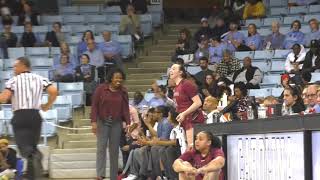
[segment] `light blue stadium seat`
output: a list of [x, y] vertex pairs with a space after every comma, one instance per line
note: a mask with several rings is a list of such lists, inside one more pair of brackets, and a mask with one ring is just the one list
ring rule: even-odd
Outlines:
[[104, 42], [104, 39], [102, 35], [96, 35], [98, 36], [94, 36], [95, 42], [98, 43]]
[[2, 59], [0, 59], [0, 71], [3, 71], [4, 69], [4, 60]]
[[312, 75], [311, 82], [315, 82], [320, 81], [320, 73], [312, 73]]
[[308, 7], [306, 6], [291, 6], [289, 9], [289, 14], [302, 14], [300, 13], [305, 14], [308, 12]]
[[46, 24], [45, 26], [33, 26], [33, 32], [37, 34], [38, 34], [39, 38], [40, 38], [40, 42], [44, 42], [45, 40], [46, 35], [49, 30], [49, 28]]
[[275, 50], [275, 52], [273, 58], [280, 59], [286, 59], [288, 54], [292, 51], [290, 50], [284, 50], [279, 49]]
[[269, 28], [262, 28], [257, 30], [259, 34], [263, 37], [264, 37], [272, 33], [271, 29]]
[[112, 25], [114, 25], [119, 26], [121, 19], [121, 15], [107, 15], [107, 24]]
[[258, 51], [255, 51], [254, 53], [254, 57], [255, 61], [257, 59], [272, 59], [274, 55], [274, 51], [272, 50], [262, 50]]
[[161, 85], [166, 86], [167, 84], [167, 79], [163, 79], [165, 80], [157, 80], [156, 82], [159, 87]]
[[77, 35], [75, 36], [69, 36], [66, 40], [68, 44], [72, 46], [76, 46], [81, 40], [82, 39], [82, 35]]
[[144, 34], [144, 36], [152, 36], [153, 29], [152, 22], [152, 18], [151, 14], [142, 14], [144, 15], [140, 15], [140, 17], [141, 29]]
[[84, 91], [84, 86], [83, 82], [75, 82], [73, 83], [58, 83], [58, 88], [61, 95], [71, 95], [72, 97], [72, 107], [75, 108], [83, 107], [85, 102]]
[[274, 7], [283, 7], [287, 6], [288, 2], [288, 0], [269, 0], [269, 6], [273, 8]]
[[105, 15], [86, 15], [85, 18], [86, 18], [86, 22], [89, 24], [106, 24], [107, 22], [107, 16]]
[[39, 75], [46, 78], [49, 78], [49, 69], [47, 70], [32, 70], [32, 73]]
[[120, 7], [118, 6], [108, 6], [110, 7], [106, 7], [106, 8], [102, 10], [102, 13], [109, 15], [120, 15], [122, 13]]
[[5, 136], [6, 134], [6, 121], [4, 115], [4, 111], [0, 110], [0, 136]]
[[280, 33], [281, 33], [285, 35], [289, 32], [290, 32], [290, 28], [291, 29], [289, 26], [284, 26], [280, 27], [280, 31], [279, 29]]
[[76, 35], [80, 35], [82, 36], [85, 31], [90, 30], [94, 33], [95, 31], [95, 26], [93, 25], [73, 25], [71, 26], [72, 34]]
[[61, 31], [64, 33], [71, 33], [72, 31], [72, 29], [70, 25], [63, 25]]
[[50, 52], [48, 47], [28, 47], [24, 50], [26, 51], [26, 56], [31, 57], [29, 58], [36, 57], [49, 57], [49, 54]]
[[22, 34], [24, 31], [24, 26], [12, 26], [11, 31], [14, 33], [18, 34]]
[[57, 110], [58, 114], [58, 122], [66, 122], [70, 120], [71, 120], [72, 116], [72, 96], [68, 95], [63, 95], [65, 96], [57, 96], [57, 97], [53, 105], [53, 108]]
[[13, 68], [15, 61], [15, 59], [3, 59], [3, 64], [5, 72], [6, 71], [11, 71]]
[[310, 25], [302, 25], [300, 31], [306, 34], [311, 32], [311, 30], [309, 26]]
[[58, 15], [44, 15], [40, 16], [40, 23], [44, 25], [51, 25], [55, 22], [59, 22], [62, 23], [63, 21], [63, 20], [62, 16]]
[[96, 5], [86, 5], [82, 6], [79, 6], [79, 14], [86, 14], [84, 15], [93, 14], [99, 14], [100, 12], [100, 6]]
[[278, 88], [271, 88], [271, 95], [275, 97], [277, 97], [281, 96], [282, 92], [283, 92], [284, 88], [280, 87]]
[[308, 11], [310, 13], [320, 13], [320, 5], [310, 5]]
[[308, 21], [314, 18], [318, 20], [319, 22], [320, 18], [320, 13], [316, 13], [318, 14], [309, 14], [304, 16], [304, 22], [307, 23], [308, 23]]
[[265, 84], [273, 84], [280, 85], [281, 83], [281, 76], [279, 75], [265, 75], [263, 78], [263, 79], [262, 83]]
[[41, 132], [41, 136], [45, 136], [50, 137], [55, 136], [57, 132], [57, 128], [49, 123], [57, 124], [58, 122], [58, 118], [57, 111], [56, 109], [52, 109], [45, 112], [41, 111], [40, 112], [40, 113], [43, 119]]
[[269, 71], [278, 72], [280, 73], [285, 71], [285, 59], [272, 59], [272, 61], [271, 70]]
[[53, 66], [53, 58], [41, 57], [34, 57], [36, 58], [31, 58], [30, 60], [32, 67], [33, 70], [47, 70]]
[[250, 24], [254, 24], [258, 27], [261, 27], [263, 25], [263, 21], [260, 19], [249, 19], [245, 21], [245, 26], [248, 26]]
[[254, 55], [254, 51], [236, 51], [234, 55], [235, 57], [236, 58], [240, 60], [242, 60], [246, 57], [249, 57], [253, 59]]
[[63, 6], [59, 8], [59, 12], [61, 12], [58, 14], [67, 15], [74, 15], [79, 13], [79, 7], [77, 6]]
[[267, 88], [263, 89], [250, 89], [249, 92], [249, 96], [254, 96], [260, 98], [264, 98], [271, 95], [271, 90]]
[[281, 25], [283, 22], [283, 18], [281, 17], [267, 17], [269, 18], [264, 18], [263, 22], [263, 26], [270, 27], [272, 24], [272, 22], [276, 21], [280, 23]]
[[1, 107], [2, 110], [0, 112], [0, 127], [1, 131], [0, 134], [4, 136], [13, 136], [12, 129], [10, 134], [10, 126], [11, 126], [10, 122], [12, 118], [13, 114], [11, 108], [9, 109], [4, 109]]
[[303, 22], [303, 16], [296, 15], [294, 16], [290, 16], [284, 17], [284, 24], [291, 25], [292, 22], [296, 20], [300, 20], [298, 21]]
[[133, 48], [132, 37], [129, 35], [119, 35], [117, 36], [113, 36], [112, 38], [120, 43], [121, 49], [122, 47], [122, 51], [121, 53], [123, 58], [129, 58], [133, 55], [134, 49], [133, 51], [134, 46]]
[[63, 24], [70, 25], [78, 24], [77, 25], [85, 24], [85, 16], [83, 15], [63, 15]]
[[148, 93], [148, 92], [144, 94], [144, 99], [147, 103], [148, 102], [156, 95], [153, 93]]
[[23, 47], [19, 47], [17, 48], [9, 48], [7, 49], [9, 58], [16, 58], [20, 57], [25, 56], [25, 48]]
[[275, 8], [271, 8], [270, 10], [270, 14], [271, 16], [275, 16], [284, 14], [288, 14], [288, 10], [289, 12], [288, 8], [284, 7], [279, 7]]
[[148, 7], [148, 11], [151, 15], [152, 17], [152, 21], [153, 27], [157, 27], [161, 25], [162, 23], [163, 25], [163, 13], [162, 6], [160, 5], [149, 5]]
[[105, 31], [110, 31], [113, 37], [114, 36], [119, 34], [119, 29], [118, 25], [95, 25], [95, 32], [97, 33], [101, 33]]
[[186, 67], [187, 72], [188, 72], [192, 75], [194, 75], [199, 72], [201, 71], [201, 70], [200, 66], [190, 66]]
[[258, 67], [262, 72], [266, 72], [270, 71], [271, 65], [267, 60], [253, 60], [252, 63], [252, 65]]

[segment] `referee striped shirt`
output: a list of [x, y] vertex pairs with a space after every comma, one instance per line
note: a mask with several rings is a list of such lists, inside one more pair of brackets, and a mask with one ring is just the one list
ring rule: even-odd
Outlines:
[[42, 96], [43, 92], [47, 87], [51, 85], [51, 83], [48, 79], [38, 75], [29, 72], [25, 72], [15, 76], [6, 82], [6, 89], [7, 89], [13, 92], [13, 95], [11, 99], [12, 103], [12, 107], [13, 111], [19, 110], [22, 109], [36, 109], [40, 110], [41, 106]]

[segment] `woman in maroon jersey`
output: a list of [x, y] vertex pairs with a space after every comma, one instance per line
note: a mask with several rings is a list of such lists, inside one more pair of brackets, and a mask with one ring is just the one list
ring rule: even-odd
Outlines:
[[195, 142], [195, 149], [187, 151], [183, 154], [175, 161], [173, 165], [173, 169], [179, 174], [179, 180], [223, 180], [223, 174], [221, 170], [224, 166], [225, 162], [224, 154], [221, 148], [221, 142], [219, 138], [206, 131], [202, 131], [197, 134]]
[[174, 89], [174, 98], [176, 105], [176, 110], [179, 114], [176, 120], [179, 122], [186, 132], [188, 146], [192, 148], [193, 138], [193, 130], [194, 124], [199, 123], [204, 123], [204, 117], [200, 108], [202, 104], [200, 97], [199, 98], [197, 87], [190, 81], [186, 79], [186, 72], [183, 66], [179, 64], [173, 64], [170, 70], [170, 79], [172, 79], [176, 85]]

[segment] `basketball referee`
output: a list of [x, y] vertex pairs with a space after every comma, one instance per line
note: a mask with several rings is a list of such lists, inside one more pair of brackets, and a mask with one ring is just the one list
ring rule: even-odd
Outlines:
[[[30, 73], [31, 65], [29, 60], [24, 57], [16, 58], [14, 65], [14, 70], [15, 76], [6, 82], [6, 86], [2, 93], [0, 93], [0, 103], [6, 103], [11, 100], [13, 113], [13, 117], [11, 121], [13, 128], [15, 140], [19, 150], [22, 156], [27, 159], [27, 179], [32, 180], [36, 180], [41, 179], [42, 173], [42, 166], [41, 164], [42, 156], [41, 152], [36, 148], [40, 138], [42, 119], [39, 113], [39, 110], [47, 111], [52, 105], [55, 100], [58, 93], [57, 88], [50, 83], [48, 79], [32, 73]], [[44, 90], [46, 90], [49, 96], [47, 104], [41, 104], [42, 95]]]

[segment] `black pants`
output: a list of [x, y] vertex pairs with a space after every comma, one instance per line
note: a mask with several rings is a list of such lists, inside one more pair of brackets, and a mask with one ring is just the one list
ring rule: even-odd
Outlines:
[[40, 139], [42, 119], [39, 113], [39, 110], [31, 109], [24, 109], [15, 111], [11, 123], [13, 127], [14, 135], [17, 146], [22, 156], [27, 159], [28, 163], [27, 164], [27, 174], [29, 180], [36, 180], [41, 178], [42, 172], [42, 164], [41, 166], [42, 155], [40, 151], [38, 150], [37, 145]]

